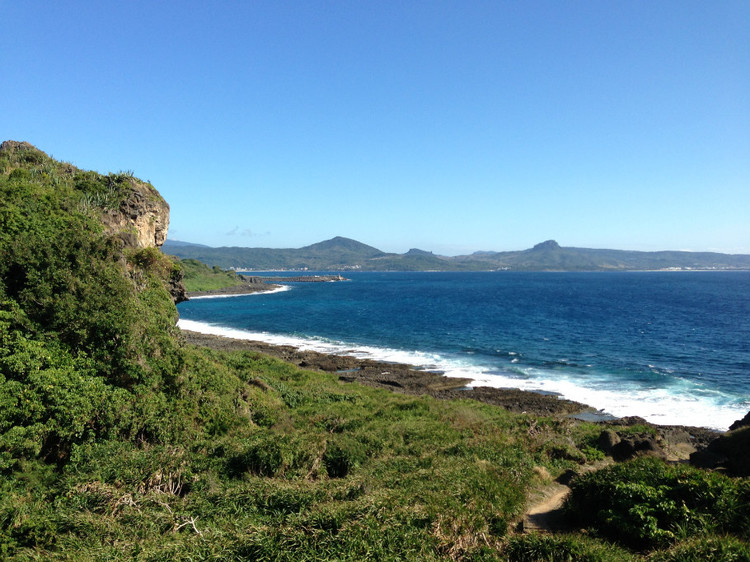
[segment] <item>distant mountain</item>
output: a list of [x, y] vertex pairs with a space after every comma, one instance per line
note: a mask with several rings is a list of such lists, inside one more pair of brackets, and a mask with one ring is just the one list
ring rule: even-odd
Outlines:
[[489, 268], [533, 271], [608, 271], [692, 269], [701, 270], [720, 269], [725, 270], [750, 269], [750, 255], [736, 255], [702, 252], [666, 251], [651, 252], [561, 247], [554, 239], [540, 243], [528, 250], [511, 252], [479, 252], [466, 256], [459, 256], [452, 258], [460, 263], [469, 262], [473, 265], [478, 261], [485, 263]]
[[371, 259], [387, 255], [383, 252], [373, 247], [351, 239], [342, 237], [335, 237], [335, 238], [315, 244], [304, 247], [298, 250], [302, 255], [319, 257], [327, 260], [331, 262], [346, 264], [356, 262], [363, 259]]
[[612, 271], [690, 269], [703, 270], [714, 269], [729, 270], [750, 269], [750, 255], [734, 255], [717, 253], [670, 251], [650, 252], [562, 247], [554, 240], [545, 241], [528, 250], [503, 252], [481, 251], [470, 255], [451, 257], [439, 256], [423, 250], [413, 249], [404, 254], [388, 253], [349, 238], [335, 238], [297, 249], [225, 247], [215, 248], [197, 244], [167, 240], [163, 247], [163, 252], [183, 258], [196, 259], [208, 265], [245, 270], [352, 270], [375, 271], [468, 271], [491, 270], [540, 271]]

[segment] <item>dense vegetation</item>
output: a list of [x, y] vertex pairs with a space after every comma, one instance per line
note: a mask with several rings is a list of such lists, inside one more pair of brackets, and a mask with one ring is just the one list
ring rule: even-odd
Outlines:
[[[571, 517], [584, 527], [590, 528], [598, 534], [623, 543], [637, 549], [650, 549], [667, 546], [681, 539], [692, 539], [715, 535], [733, 534], [745, 540], [750, 539], [750, 479], [736, 480], [717, 473], [711, 473], [682, 465], [668, 465], [658, 459], [645, 457], [634, 461], [582, 476], [573, 482], [568, 507]], [[750, 553], [745, 544], [744, 551]]]
[[[100, 213], [116, 208], [137, 180], [128, 173], [101, 175], [56, 162], [32, 147], [13, 144], [0, 151], [0, 558], [19, 560], [445, 560], [624, 560], [648, 556], [663, 560], [748, 560], [748, 482], [647, 460], [626, 464], [578, 480], [570, 511], [581, 518], [590, 504], [603, 516], [580, 520], [591, 536], [573, 534], [548, 537], [512, 533], [530, 488], [569, 468], [604, 456], [595, 446], [599, 427], [566, 419], [535, 418], [472, 402], [409, 397], [338, 381], [335, 375], [311, 372], [253, 352], [221, 352], [185, 345], [174, 325], [177, 312], [167, 288], [182, 271], [154, 248], [134, 249], [101, 227]], [[621, 520], [632, 532], [612, 535], [609, 524]], [[712, 508], [706, 497], [721, 499]], [[638, 534], [640, 520], [648, 533]]]

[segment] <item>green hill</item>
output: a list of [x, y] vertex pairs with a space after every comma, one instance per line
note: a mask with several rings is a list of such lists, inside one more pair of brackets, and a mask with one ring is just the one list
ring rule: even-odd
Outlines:
[[[152, 186], [127, 172], [103, 175], [58, 162], [27, 143], [7, 141], [0, 145], [0, 560], [506, 560], [634, 560], [651, 551], [665, 560], [694, 560], [719, 551], [728, 559], [748, 559], [749, 482], [647, 458], [576, 479], [569, 515], [588, 535], [514, 535], [529, 493], [569, 470], [605, 457], [597, 425], [557, 416], [535, 417], [468, 400], [444, 401], [341, 382], [335, 372], [310, 371], [247, 349], [221, 351], [190, 345], [175, 324], [185, 270], [158, 250], [166, 234], [169, 208]], [[610, 427], [623, 435], [658, 435], [653, 428], [642, 425]], [[346, 242], [350, 253], [362, 248]]]
[[250, 270], [299, 269], [326, 270], [399, 271], [474, 271], [503, 270], [526, 271], [626, 271], [672, 269], [722, 270], [750, 269], [750, 255], [734, 255], [704, 252], [684, 252], [672, 251], [648, 252], [562, 247], [553, 240], [540, 243], [528, 250], [503, 252], [484, 251], [465, 256], [447, 257], [416, 249], [403, 254], [387, 253], [348, 238], [337, 237], [330, 240], [297, 249], [243, 248], [219, 248], [168, 241], [165, 245], [166, 251], [182, 258], [191, 258], [222, 267]]
[[222, 270], [216, 266], [210, 268], [206, 265], [196, 260], [191, 259], [179, 260], [179, 264], [183, 271], [183, 281], [187, 292], [206, 291], [215, 291], [235, 287], [240, 287], [246, 285], [246, 281], [240, 276], [233, 272]]

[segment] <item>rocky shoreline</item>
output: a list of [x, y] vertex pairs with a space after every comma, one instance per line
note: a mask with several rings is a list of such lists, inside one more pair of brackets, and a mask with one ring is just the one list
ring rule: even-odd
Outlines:
[[428, 395], [441, 399], [472, 398], [479, 401], [500, 406], [517, 413], [527, 413], [539, 415], [573, 414], [595, 411], [587, 405], [549, 395], [513, 389], [501, 389], [485, 387], [466, 388], [472, 379], [447, 377], [439, 373], [420, 370], [410, 365], [383, 362], [343, 355], [330, 355], [312, 351], [303, 351], [291, 346], [277, 346], [260, 342], [235, 339], [183, 330], [186, 343], [220, 350], [235, 351], [253, 351], [266, 354], [307, 369], [336, 373], [342, 382], [356, 382], [410, 395]]
[[[277, 346], [261, 342], [235, 339], [182, 330], [185, 343], [227, 351], [252, 351], [272, 356], [306, 369], [335, 373], [342, 382], [356, 382], [409, 395], [427, 395], [440, 399], [471, 399], [501, 407], [512, 412], [540, 416], [557, 416], [570, 419], [573, 424], [577, 417], [599, 423], [610, 440], [609, 447], [618, 446], [622, 457], [652, 454], [673, 460], [685, 461], [694, 453], [702, 451], [722, 433], [706, 428], [685, 426], [658, 426], [638, 417], [631, 417], [614, 420], [606, 417], [590, 406], [551, 395], [508, 388], [480, 387], [466, 388], [472, 379], [446, 377], [439, 373], [420, 370], [410, 365], [383, 362], [342, 355], [330, 355], [312, 351], [303, 351], [291, 346]], [[636, 426], [648, 428], [643, 434], [613, 435], [612, 426]]]
[[241, 274], [238, 277], [243, 280], [242, 284], [217, 290], [193, 291], [186, 293], [187, 298], [217, 296], [236, 296], [261, 292], [273, 291], [282, 287], [278, 283], [323, 282], [334, 282], [347, 281], [347, 279], [339, 275], [279, 277], [268, 277], [252, 276]]
[[192, 291], [186, 293], [188, 299], [198, 297], [240, 295], [272, 291], [280, 288], [280, 285], [271, 284], [262, 282], [249, 281], [243, 284], [216, 290], [204, 291]]

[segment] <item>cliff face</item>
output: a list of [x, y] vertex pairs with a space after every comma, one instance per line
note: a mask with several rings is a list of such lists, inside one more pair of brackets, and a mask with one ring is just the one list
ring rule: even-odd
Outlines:
[[127, 179], [126, 195], [117, 209], [107, 209], [103, 215], [103, 221], [110, 232], [119, 236], [127, 246], [138, 248], [155, 247], [160, 248], [166, 240], [169, 223], [169, 206], [166, 202], [153, 187], [133, 178]]
[[[166, 239], [169, 223], [169, 206], [154, 187], [128, 174], [121, 173], [104, 176], [96, 174], [96, 180], [101, 184], [98, 192], [91, 193], [88, 202], [88, 207], [100, 207], [102, 220], [109, 233], [117, 235], [124, 241], [126, 246], [134, 248], [161, 247]], [[0, 156], [7, 158], [8, 173], [14, 169], [28, 170], [33, 181], [43, 181], [53, 176], [58, 180], [66, 180], [82, 191], [91, 190], [92, 181], [91, 174], [81, 170], [70, 164], [55, 161], [45, 153], [27, 142], [8, 140], [0, 143]], [[112, 201], [116, 201], [114, 205], [106, 205]]]
[[[51, 201], [73, 213], [79, 213], [100, 222], [104, 227], [104, 234], [120, 239], [125, 250], [142, 250], [150, 248], [160, 248], [166, 240], [169, 223], [169, 206], [153, 186], [136, 178], [129, 171], [104, 175], [96, 172], [82, 170], [68, 163], [57, 161], [27, 142], [7, 140], [0, 145], [0, 180], [7, 175], [8, 197], [40, 198], [32, 192], [44, 193]], [[169, 272], [164, 280], [175, 302], [186, 300], [180, 267], [168, 267], [162, 268]], [[133, 252], [123, 252], [123, 265], [127, 262], [126, 256]], [[128, 272], [132, 274], [132, 264], [128, 264]], [[163, 260], [170, 261], [165, 255]]]

